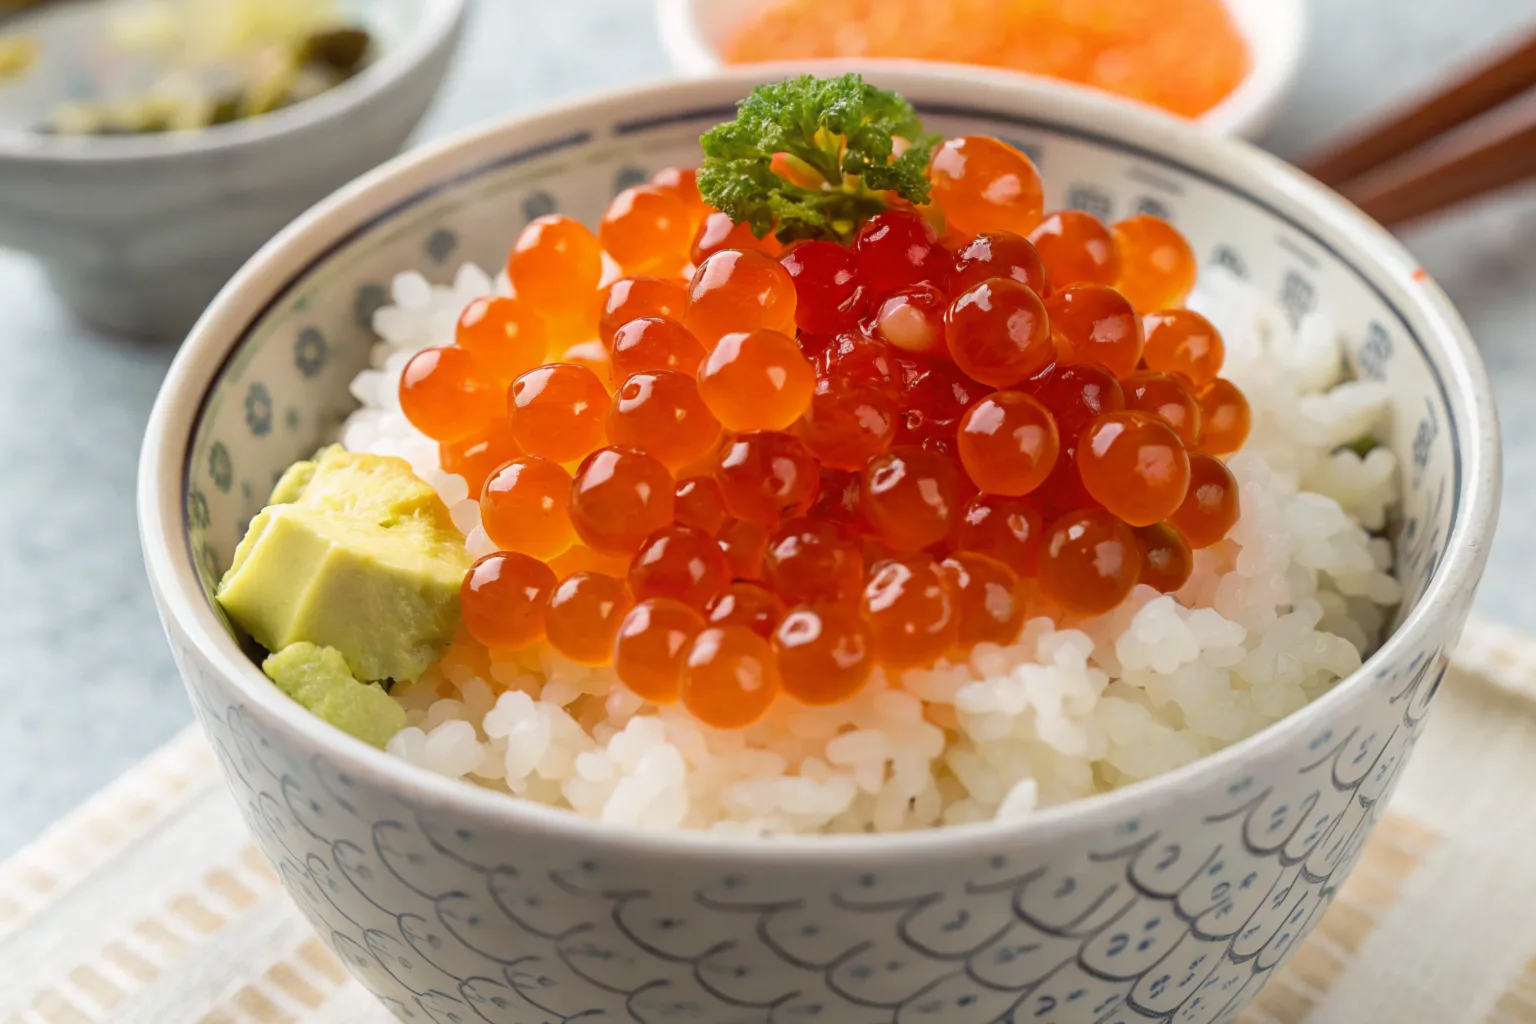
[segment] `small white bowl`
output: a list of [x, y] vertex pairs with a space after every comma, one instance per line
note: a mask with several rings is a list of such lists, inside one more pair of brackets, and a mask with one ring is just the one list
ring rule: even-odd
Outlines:
[[[1269, 125], [1298, 72], [1306, 35], [1307, 13], [1305, 0], [1225, 0], [1253, 55], [1253, 68], [1237, 89], [1196, 121], [1217, 134], [1253, 139]], [[676, 71], [687, 76], [707, 76], [726, 66], [719, 54], [728, 37], [750, 12], [760, 7], [766, 0], [656, 0], [656, 12], [661, 41]], [[979, 77], [1018, 76], [1022, 73], [956, 64]], [[872, 63], [861, 58], [860, 65]]]
[[[345, 183], [394, 155], [426, 111], [450, 64], [466, 12], [466, 0], [348, 0], [344, 5], [371, 31], [381, 55], [358, 75], [315, 98], [264, 116], [198, 131], [115, 137], [53, 137], [34, 130], [67, 84], [41, 66], [36, 80], [0, 86], [0, 244], [28, 252], [42, 261], [54, 290], [81, 320], [114, 333], [161, 338], [181, 338], [220, 288], [263, 243], [300, 213]], [[89, 44], [99, 31], [101, 13], [89, 4], [45, 7], [5, 25], [41, 37], [44, 49]]]

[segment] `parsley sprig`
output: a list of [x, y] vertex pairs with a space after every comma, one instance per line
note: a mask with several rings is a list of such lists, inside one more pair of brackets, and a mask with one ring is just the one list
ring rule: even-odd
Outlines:
[[[921, 121], [910, 103], [895, 93], [865, 83], [859, 74], [821, 80], [809, 75], [759, 86], [739, 104], [737, 118], [712, 129], [701, 137], [705, 156], [697, 181], [704, 199], [739, 223], [746, 222], [759, 239], [773, 231], [781, 241], [823, 238], [847, 243], [865, 220], [889, 207], [890, 192], [915, 205], [929, 201], [927, 165], [938, 136], [923, 134]], [[906, 146], [897, 154], [899, 138]]]

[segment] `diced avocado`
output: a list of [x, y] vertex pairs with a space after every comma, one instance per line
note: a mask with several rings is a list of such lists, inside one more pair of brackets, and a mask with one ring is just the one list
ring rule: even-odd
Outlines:
[[296, 465], [279, 481], [273, 499], [291, 499], [268, 506], [253, 519], [218, 590], [217, 599], [232, 620], [268, 651], [280, 651], [294, 643], [309, 642], [337, 650], [356, 679], [413, 681], [442, 655], [459, 623], [459, 589], [471, 560], [442, 500], [403, 460], [330, 448], [319, 453], [313, 463]]
[[289, 645], [267, 657], [262, 666], [264, 672], [283, 692], [323, 720], [371, 745], [381, 748], [406, 725], [405, 711], [378, 684], [360, 682], [353, 677], [342, 654], [333, 648], [301, 642]]

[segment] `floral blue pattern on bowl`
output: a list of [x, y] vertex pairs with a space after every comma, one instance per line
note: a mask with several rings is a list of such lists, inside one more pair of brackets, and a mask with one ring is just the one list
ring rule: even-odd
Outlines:
[[1048, 183], [1047, 206], [1079, 206], [1111, 219], [1141, 210], [1172, 218], [1206, 264], [1222, 264], [1299, 316], [1322, 306], [1350, 340], [1348, 359], [1357, 375], [1386, 381], [1394, 396], [1388, 443], [1405, 467], [1398, 564], [1406, 595], [1395, 639], [1332, 693], [1261, 735], [1171, 775], [1007, 826], [970, 826], [921, 834], [750, 842], [702, 835], [619, 830], [419, 773], [345, 738], [282, 702], [222, 632], [190, 570], [211, 585], [278, 472], [322, 442], [350, 407], [346, 384], [368, 359], [370, 319], [398, 270], [416, 267], [445, 284], [463, 259], [494, 267], [527, 219], [557, 209], [592, 222], [615, 190], [668, 163], [695, 160], [698, 131], [723, 117], [746, 79], [659, 87], [496, 128], [393, 170], [330, 208], [233, 286], [174, 371], [150, 432], [142, 499], [151, 574], [188, 687], [254, 832], [308, 918], [399, 1020], [539, 1024], [563, 1021], [705, 1024], [916, 1024], [1229, 1022], [1300, 943], [1350, 870], [1413, 746], [1468, 608], [1492, 527], [1498, 457], [1486, 386], [1459, 321], [1396, 245], [1266, 159], [1153, 116], [1040, 86], [965, 83], [934, 72], [884, 76], [918, 103], [935, 131], [996, 133], [1034, 154]]

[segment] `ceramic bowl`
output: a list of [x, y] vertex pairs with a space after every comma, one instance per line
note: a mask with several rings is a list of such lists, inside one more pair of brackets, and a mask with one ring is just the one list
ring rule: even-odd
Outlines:
[[346, 6], [374, 35], [381, 54], [364, 72], [323, 95], [266, 116], [200, 131], [136, 137], [57, 138], [35, 132], [56, 100], [69, 94], [68, 66], [49, 57], [89, 45], [100, 30], [101, 4], [48, 5], [5, 24], [6, 29], [35, 35], [42, 41], [43, 62], [33, 73], [0, 89], [0, 242], [40, 259], [57, 294], [82, 321], [120, 334], [180, 339], [220, 288], [263, 243], [304, 210], [348, 181], [396, 154], [434, 96], [451, 61], [465, 13], [465, 0], [346, 0]]
[[[1254, 54], [1252, 70], [1235, 91], [1197, 120], [1202, 126], [1217, 133], [1248, 138], [1256, 137], [1269, 125], [1298, 73], [1307, 31], [1306, 0], [1225, 0], [1234, 20]], [[750, 12], [760, 7], [766, 0], [654, 0], [659, 34], [674, 68], [681, 74], [699, 76], [714, 74], [725, 66], [720, 55], [725, 43]], [[1018, 78], [1020, 74], [956, 64], [954, 71], [982, 79], [996, 75]]]
[[937, 132], [996, 133], [1034, 154], [1048, 184], [1048, 207], [1082, 206], [1111, 219], [1142, 209], [1171, 217], [1205, 261], [1221, 263], [1298, 315], [1322, 306], [1346, 334], [1352, 371], [1391, 387], [1390, 445], [1403, 464], [1404, 516], [1397, 542], [1406, 601], [1396, 632], [1360, 670], [1323, 698], [1261, 734], [1167, 776], [1012, 823], [893, 835], [749, 840], [696, 833], [625, 830], [431, 775], [356, 742], [308, 715], [266, 681], [214, 611], [208, 592], [278, 472], [319, 445], [351, 406], [347, 382], [368, 362], [370, 317], [403, 267], [446, 283], [463, 259], [495, 267], [526, 220], [559, 209], [592, 223], [614, 192], [671, 163], [696, 161], [699, 131], [729, 116], [751, 76], [650, 86], [500, 123], [402, 158], [342, 191], [282, 233], [235, 278], [201, 321], [171, 369], [144, 442], [139, 507], [148, 571], [178, 665], [248, 823], [308, 919], [400, 1020], [538, 1024], [555, 1021], [703, 1024], [918, 1024], [1206, 1022], [1229, 1020], [1301, 942], [1354, 864], [1414, 745], [1472, 598], [1494, 525], [1500, 459], [1488, 383], [1464, 328], [1440, 291], [1385, 231], [1273, 158], [1181, 123], [1079, 92], [1022, 80], [987, 82], [935, 69], [873, 76], [911, 97]]

